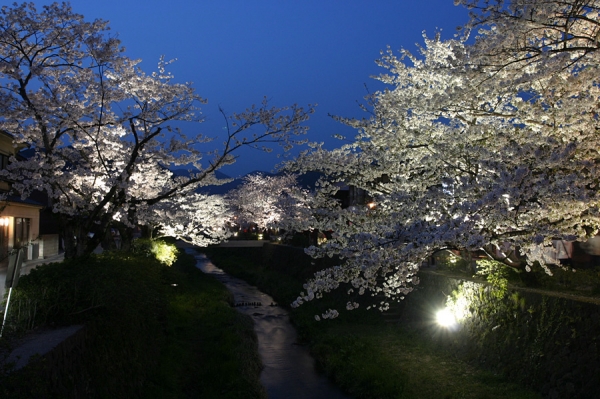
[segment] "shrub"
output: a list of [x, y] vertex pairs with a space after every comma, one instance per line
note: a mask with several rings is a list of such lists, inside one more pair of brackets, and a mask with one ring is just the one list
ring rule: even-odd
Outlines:
[[177, 260], [177, 249], [175, 245], [168, 243], [163, 240], [143, 239], [138, 239], [133, 242], [132, 250], [134, 254], [149, 257], [153, 257], [163, 264], [169, 266], [170, 266]]
[[[13, 335], [33, 329], [65, 325], [85, 324], [85, 348], [68, 359], [76, 373], [58, 377], [58, 370], [49, 369], [43, 361], [32, 369], [38, 374], [40, 393], [31, 397], [137, 397], [148, 376], [155, 370], [161, 347], [165, 337], [165, 325], [167, 317], [167, 294], [170, 270], [155, 260], [123, 253], [109, 252], [104, 254], [83, 259], [69, 259], [62, 263], [44, 265], [22, 277], [11, 301], [7, 322]], [[0, 378], [0, 397], [30, 397], [16, 394], [29, 387], [19, 380], [20, 372]]]

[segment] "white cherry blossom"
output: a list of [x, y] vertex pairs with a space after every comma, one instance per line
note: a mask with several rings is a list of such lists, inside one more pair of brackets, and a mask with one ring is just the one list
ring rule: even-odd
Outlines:
[[[202, 226], [207, 227], [204, 213], [191, 205], [219, 208], [218, 201], [193, 194], [202, 185], [218, 183], [213, 173], [223, 166], [235, 162], [235, 151], [244, 145], [270, 151], [270, 144], [280, 145], [283, 150], [303, 141], [296, 139], [308, 129], [303, 125], [312, 111], [295, 105], [281, 108], [269, 106], [266, 101], [243, 112], [223, 116], [229, 125], [223, 144], [217, 144], [212, 138], [194, 133], [202, 119], [199, 108], [206, 101], [196, 94], [190, 83], [176, 83], [167, 68], [170, 61], [160, 60], [156, 71], [148, 75], [139, 68], [140, 61], [129, 59], [115, 36], [109, 34], [107, 22], [99, 20], [88, 22], [80, 15], [73, 13], [68, 3], [52, 3], [38, 11], [33, 3], [1, 7], [0, 16], [0, 129], [13, 135], [15, 144], [26, 144], [33, 153], [25, 160], [12, 158], [10, 167], [1, 173], [14, 182], [13, 189], [26, 198], [36, 189], [47, 193], [51, 208], [57, 214], [64, 237], [67, 257], [89, 254], [102, 240], [111, 225], [117, 221], [126, 227], [156, 219], [160, 215], [174, 215], [174, 220], [182, 220], [182, 209], [189, 209], [189, 220], [202, 220]], [[186, 234], [175, 226], [185, 225], [162, 218], [160, 225], [177, 235]], [[189, 176], [174, 177], [168, 169], [174, 167], [188, 167]], [[178, 129], [180, 125], [193, 133], [188, 136]], [[219, 225], [221, 212], [213, 223]]]
[[[317, 228], [335, 231], [334, 237], [322, 246], [306, 250], [314, 257], [340, 256], [340, 265], [318, 272], [304, 287], [317, 295], [339, 288], [341, 283], [349, 283], [358, 294], [373, 294], [373, 306], [385, 311], [389, 299], [402, 299], [417, 283], [420, 264], [437, 251], [451, 249], [470, 253], [479, 251], [522, 272], [535, 260], [546, 267], [542, 249], [554, 239], [584, 240], [596, 233], [600, 225], [599, 196], [599, 70], [600, 1], [498, 1], [458, 0], [473, 9], [472, 17], [460, 37], [450, 40], [426, 37], [419, 53], [384, 51], [378, 64], [387, 71], [376, 78], [388, 87], [371, 95], [365, 108], [371, 116], [362, 120], [338, 119], [358, 130], [354, 142], [329, 152], [316, 145], [288, 167], [292, 170], [323, 172], [322, 189], [332, 193], [343, 183], [365, 190], [377, 205], [372, 209], [360, 204], [347, 209], [331, 208], [325, 212]], [[310, 299], [301, 296], [293, 305], [297, 306]]]

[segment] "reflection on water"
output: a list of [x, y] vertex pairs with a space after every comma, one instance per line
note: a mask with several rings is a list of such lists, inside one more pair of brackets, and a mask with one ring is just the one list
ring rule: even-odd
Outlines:
[[275, 305], [273, 299], [256, 288], [239, 279], [228, 275], [211, 263], [205, 255], [199, 255], [190, 249], [190, 253], [195, 254], [197, 265], [203, 272], [213, 275], [223, 283], [233, 294], [237, 310], [252, 317], [258, 340], [258, 349], [264, 366], [260, 379], [267, 392], [270, 399], [326, 399], [347, 398], [339, 389], [323, 376], [317, 373], [314, 360], [305, 348], [297, 344], [297, 333], [289, 321], [288, 313], [282, 308]]

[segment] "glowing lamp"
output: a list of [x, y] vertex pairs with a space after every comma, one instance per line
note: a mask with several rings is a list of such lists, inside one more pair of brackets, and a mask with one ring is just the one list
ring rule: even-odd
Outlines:
[[436, 316], [436, 320], [438, 324], [444, 327], [448, 328], [452, 327], [456, 325], [456, 319], [453, 313], [450, 309], [446, 308], [443, 309], [437, 312]]

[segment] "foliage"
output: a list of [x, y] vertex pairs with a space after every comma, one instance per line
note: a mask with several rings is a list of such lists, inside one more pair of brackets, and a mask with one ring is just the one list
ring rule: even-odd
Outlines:
[[471, 264], [468, 259], [456, 255], [452, 252], [444, 250], [436, 253], [432, 256], [436, 268], [440, 268], [449, 271], [462, 273], [471, 272], [472, 268]]
[[[8, 397], [16, 397], [34, 388], [46, 390], [43, 394], [33, 395], [39, 397], [77, 395], [89, 397], [138, 397], [140, 387], [157, 365], [157, 359], [164, 337], [163, 331], [166, 314], [166, 292], [167, 286], [163, 280], [164, 268], [156, 261], [113, 253], [82, 259], [76, 259], [42, 266], [23, 276], [11, 302], [8, 322], [13, 332], [20, 333], [34, 329], [77, 324], [85, 324], [85, 353], [81, 346], [70, 355], [67, 369], [58, 381], [59, 370], [50, 370], [45, 362], [36, 363], [20, 372], [10, 374], [1, 381], [2, 393]], [[39, 387], [31, 383], [31, 373], [38, 376], [32, 380], [39, 380]]]
[[542, 271], [540, 267], [533, 266], [532, 273], [535, 278], [535, 287], [542, 288], [549, 291], [553, 291], [574, 293], [580, 296], [598, 296], [600, 293], [600, 268], [596, 267], [595, 268], [567, 269], [556, 267], [552, 268], [553, 275], [549, 276]]
[[529, 270], [536, 263], [550, 273], [546, 254], [553, 240], [584, 240], [597, 232], [600, 225], [598, 195], [598, 111], [599, 101], [597, 34], [600, 24], [598, 1], [462, 1], [474, 11], [463, 35], [450, 40], [426, 37], [417, 55], [404, 50], [397, 54], [388, 49], [378, 62], [386, 71], [376, 78], [388, 87], [367, 97], [368, 118], [359, 120], [337, 119], [357, 129], [356, 140], [330, 152], [317, 145], [288, 166], [291, 171], [322, 171], [321, 189], [333, 193], [343, 184], [364, 190], [376, 203], [374, 210], [361, 203], [345, 209], [333, 205], [325, 209], [311, 227], [334, 234], [323, 246], [308, 249], [314, 257], [339, 256], [343, 262], [312, 277], [295, 303], [299, 305], [339, 288], [341, 283], [350, 283], [361, 293], [384, 296], [386, 301], [403, 299], [419, 281], [417, 273], [422, 263], [437, 251], [445, 249], [482, 253], [519, 271]]
[[325, 371], [335, 379], [356, 398], [400, 398], [404, 399], [431, 398], [539, 398], [539, 395], [484, 369], [475, 367], [432, 345], [424, 336], [401, 325], [388, 325], [378, 326], [362, 324], [357, 326], [339, 325], [331, 324], [318, 331], [319, 336], [313, 337], [314, 343], [313, 350]]
[[[56, 325], [65, 325], [82, 323], [106, 312], [130, 294], [127, 290], [120, 291], [121, 284], [132, 284], [131, 290], [139, 289], [136, 295], [148, 295], [142, 301], [160, 310], [160, 280], [161, 270], [158, 262], [141, 258], [132, 257], [117, 253], [107, 253], [102, 255], [79, 259], [68, 260], [62, 263], [51, 263], [35, 269], [20, 279], [19, 286], [11, 300], [11, 321], [25, 331], [39, 326]], [[133, 283], [141, 272], [149, 276], [138, 283]], [[151, 281], [153, 285], [144, 286], [146, 279]]]
[[152, 256], [161, 263], [167, 266], [170, 266], [177, 260], [178, 250], [174, 244], [165, 242], [164, 240], [150, 239], [137, 239], [133, 242], [132, 253], [148, 257]]
[[175, 261], [177, 257], [177, 249], [174, 245], [159, 241], [157, 242], [155, 241], [152, 248], [152, 252], [158, 261], [170, 267]]
[[[430, 335], [430, 329], [422, 312], [422, 303], [442, 303], [450, 289], [452, 293], [446, 303], [459, 321], [459, 325], [430, 336], [442, 346], [449, 349], [460, 357], [504, 375], [511, 380], [522, 383], [545, 396], [593, 398], [598, 389], [596, 380], [598, 352], [596, 341], [598, 301], [564, 295], [548, 291], [541, 293], [526, 289], [510, 289], [502, 299], [494, 295], [494, 288], [486, 284], [445, 277], [435, 273], [423, 273], [421, 286], [402, 304], [403, 312], [413, 313], [417, 334]], [[461, 308], [464, 316], [459, 317]]]
[[484, 276], [493, 288], [492, 293], [496, 298], [500, 300], [506, 295], [508, 288], [508, 273], [506, 270], [506, 266], [494, 260], [484, 259], [477, 261], [477, 275]]
[[250, 318], [231, 308], [232, 296], [223, 285], [211, 277], [204, 274], [195, 267], [195, 260], [189, 254], [183, 253], [171, 269], [170, 283], [177, 284], [170, 292], [166, 330], [166, 341], [159, 360], [159, 368], [147, 383], [143, 398], [150, 398], [216, 397], [223, 398], [264, 398], [265, 394], [259, 380], [262, 365], [257, 350], [257, 341]]
[[[259, 381], [260, 365], [255, 335], [250, 320], [230, 307], [230, 294], [220, 283], [196, 269], [194, 259], [186, 254], [180, 255], [172, 267], [168, 268], [149, 257], [112, 253], [84, 260], [74, 259], [60, 263], [41, 266], [22, 278], [12, 300], [9, 322], [12, 337], [17, 330], [41, 329], [66, 324], [84, 324], [85, 343], [76, 347], [58, 367], [34, 360], [24, 370], [0, 375], [0, 396], [15, 398], [46, 397], [75, 397], [98, 398], [114, 397], [143, 398], [217, 397], [230, 398], [264, 398]], [[5, 333], [2, 343], [9, 342]]]
[[[81, 15], [74, 13], [68, 3], [53, 3], [38, 11], [33, 3], [1, 7], [0, 19], [0, 130], [13, 136], [15, 146], [29, 148], [29, 157], [12, 158], [9, 167], [1, 172], [5, 178], [14, 182], [13, 189], [24, 198], [40, 189], [47, 195], [50, 207], [58, 216], [65, 240], [66, 257], [79, 256], [91, 253], [106, 235], [110, 224], [116, 221], [128, 226], [142, 224], [171, 226], [170, 234], [204, 244], [212, 226], [220, 227], [222, 221], [219, 217], [211, 218], [210, 214], [221, 215], [219, 201], [196, 193], [196, 189], [205, 185], [223, 183], [214, 176], [216, 170], [235, 161], [234, 151], [245, 146], [270, 151], [276, 142], [284, 151], [301, 142], [295, 136], [304, 134], [307, 128], [302, 125], [313, 110], [294, 105], [281, 108], [268, 106], [267, 100], [240, 113], [222, 114], [228, 126], [223, 144], [212, 149], [205, 148], [214, 139], [198, 134], [189, 138], [178, 127], [185, 126], [196, 131], [196, 124], [202, 122], [199, 106], [206, 101], [196, 94], [190, 83], [177, 83], [167, 69], [170, 61], [159, 59], [157, 71], [147, 74], [139, 68], [140, 61], [128, 58], [116, 37], [109, 34], [107, 21], [98, 20], [87, 22]], [[188, 176], [174, 176], [170, 169], [173, 165], [190, 169]]]

